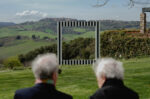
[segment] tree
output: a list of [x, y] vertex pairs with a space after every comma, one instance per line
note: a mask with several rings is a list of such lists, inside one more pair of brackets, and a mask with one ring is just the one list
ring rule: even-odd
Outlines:
[[36, 36], [34, 35], [32, 35], [32, 39], [36, 39]]
[[16, 37], [17, 40], [20, 40], [21, 38], [20, 34], [19, 36], [18, 34]]
[[6, 68], [13, 69], [16, 67], [20, 67], [23, 66], [21, 62], [19, 61], [18, 57], [9, 57], [11, 58], [7, 58], [6, 61], [5, 59], [3, 63]]
[[[135, 5], [145, 5], [150, 4], [150, 0], [128, 0], [128, 6], [133, 7]], [[97, 0], [97, 3], [92, 7], [101, 7], [106, 5], [110, 0]]]
[[0, 47], [3, 47], [4, 43], [5, 42], [0, 42]]

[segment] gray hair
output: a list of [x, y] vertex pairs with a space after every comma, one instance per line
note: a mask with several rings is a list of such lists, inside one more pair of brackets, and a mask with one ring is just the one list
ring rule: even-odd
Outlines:
[[58, 66], [56, 55], [51, 53], [46, 53], [48, 54], [38, 55], [32, 63], [32, 70], [34, 75], [36, 79], [50, 79], [51, 78], [53, 73], [58, 71], [59, 64]]
[[95, 72], [97, 78], [100, 79], [98, 78], [102, 77], [102, 75], [106, 77], [107, 78], [114, 78], [123, 80], [124, 76], [124, 70], [122, 64], [122, 62], [116, 60], [111, 58], [103, 58], [101, 59], [96, 61], [96, 62], [93, 66], [93, 68]]

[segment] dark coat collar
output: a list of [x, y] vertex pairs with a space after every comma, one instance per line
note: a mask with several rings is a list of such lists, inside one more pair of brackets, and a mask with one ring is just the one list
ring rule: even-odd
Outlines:
[[102, 87], [109, 86], [107, 85], [114, 86], [124, 86], [124, 84], [122, 80], [116, 79], [106, 79], [106, 80], [103, 85]]
[[56, 90], [54, 85], [52, 84], [43, 83], [39, 83], [34, 86], [37, 88], [42, 89], [46, 90], [44, 89], [52, 90]]

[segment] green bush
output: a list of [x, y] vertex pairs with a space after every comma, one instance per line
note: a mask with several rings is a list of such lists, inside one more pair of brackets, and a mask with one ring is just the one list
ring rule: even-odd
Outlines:
[[23, 66], [21, 62], [19, 61], [18, 57], [9, 57], [11, 58], [7, 58], [6, 61], [5, 59], [3, 63], [6, 68], [13, 69], [17, 67], [19, 67]]

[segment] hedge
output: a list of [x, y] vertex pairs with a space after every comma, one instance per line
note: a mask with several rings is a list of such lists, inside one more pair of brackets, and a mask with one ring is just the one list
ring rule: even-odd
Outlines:
[[128, 34], [125, 32], [120, 31], [116, 32], [113, 32], [109, 31], [104, 33], [101, 35], [101, 55], [105, 57], [109, 57], [124, 58], [131, 58], [141, 56], [146, 56], [150, 55], [150, 39], [149, 37], [145, 37], [143, 33], [143, 35], [139, 34]]
[[[106, 57], [125, 58], [132, 58], [142, 56], [146, 56], [150, 55], [150, 39], [148, 35], [147, 34], [131, 33], [126, 33], [126, 31], [117, 30], [113, 31], [106, 31], [102, 33], [101, 32], [100, 51], [102, 57]], [[79, 38], [68, 42], [70, 43], [63, 42], [63, 59], [93, 59], [95, 56], [95, 42], [94, 38]], [[38, 54], [49, 53], [49, 52], [56, 53], [57, 51], [57, 44], [52, 44], [54, 45], [41, 47], [32, 51], [28, 52], [28, 53], [23, 55], [19, 55], [19, 58], [22, 63], [30, 61], [34, 59]]]

